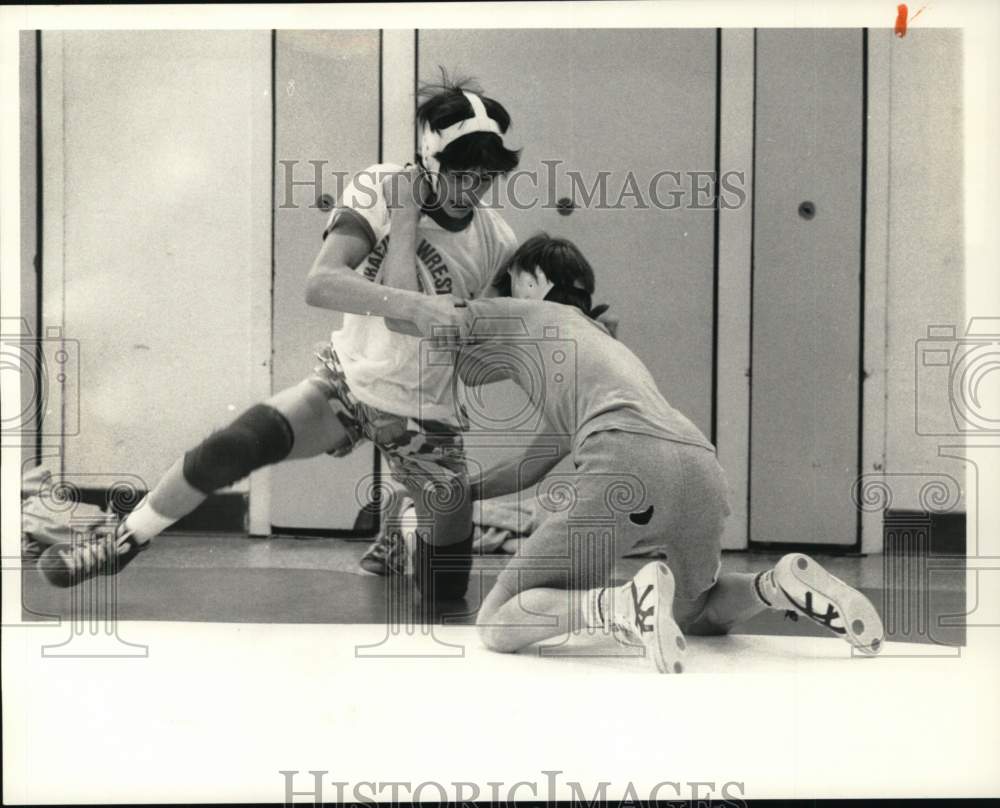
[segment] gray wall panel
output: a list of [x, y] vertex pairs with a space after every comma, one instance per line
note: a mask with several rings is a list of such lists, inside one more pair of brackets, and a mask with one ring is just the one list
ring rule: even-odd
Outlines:
[[[755, 211], [752, 344], [750, 535], [751, 542], [803, 542], [853, 545], [858, 535], [850, 488], [857, 475], [862, 150], [863, 32], [855, 30], [760, 30], [757, 39]], [[815, 218], [805, 219], [797, 211], [804, 200], [815, 204]]]
[[[276, 41], [275, 200], [273, 362], [273, 390], [278, 391], [302, 381], [313, 369], [315, 345], [328, 341], [330, 332], [341, 324], [342, 314], [305, 305], [305, 279], [320, 247], [322, 232], [329, 214], [315, 207], [319, 191], [310, 185], [296, 187], [287, 201], [282, 160], [295, 160], [293, 179], [311, 183], [315, 171], [308, 161], [323, 160], [323, 191], [336, 198], [339, 190], [334, 172], [355, 173], [376, 162], [378, 155], [379, 96], [378, 31], [278, 31]], [[279, 527], [350, 530], [360, 506], [355, 493], [358, 483], [373, 471], [374, 449], [367, 442], [346, 458], [318, 457], [281, 464], [272, 470], [271, 523]], [[295, 207], [282, 207], [289, 200]]]

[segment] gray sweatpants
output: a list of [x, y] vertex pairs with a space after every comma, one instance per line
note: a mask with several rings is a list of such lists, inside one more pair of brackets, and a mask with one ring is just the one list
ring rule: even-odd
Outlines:
[[729, 513], [725, 475], [713, 452], [702, 447], [612, 429], [588, 436], [575, 454], [575, 472], [550, 474], [538, 487], [538, 499], [548, 514], [538, 529], [527, 538], [498, 578], [496, 585], [508, 598], [531, 588], [587, 589], [623, 580], [617, 569], [623, 557], [649, 551], [664, 558], [675, 576], [677, 600], [694, 602], [716, 582], [720, 566], [722, 532]]

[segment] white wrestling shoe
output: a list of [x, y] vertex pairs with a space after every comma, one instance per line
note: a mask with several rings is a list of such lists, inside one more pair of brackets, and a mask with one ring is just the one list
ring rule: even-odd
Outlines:
[[760, 584], [775, 600], [774, 607], [790, 609], [793, 614], [801, 614], [844, 639], [861, 653], [873, 656], [880, 652], [884, 639], [884, 627], [876, 609], [867, 597], [831, 574], [812, 558], [799, 552], [783, 556], [773, 569], [762, 574]]
[[687, 647], [683, 634], [673, 617], [673, 604], [675, 589], [674, 577], [668, 565], [662, 561], [655, 561], [643, 566], [631, 581], [620, 587], [609, 587], [604, 590], [602, 607], [610, 617], [605, 622], [619, 642], [631, 645], [643, 645], [660, 673], [682, 673]]

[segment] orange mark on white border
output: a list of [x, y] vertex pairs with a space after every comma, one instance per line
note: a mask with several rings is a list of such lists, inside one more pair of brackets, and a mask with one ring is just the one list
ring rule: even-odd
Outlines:
[[897, 7], [897, 16], [894, 29], [895, 36], [901, 38], [905, 36], [907, 31], [907, 26], [908, 8], [906, 4], [899, 4]]

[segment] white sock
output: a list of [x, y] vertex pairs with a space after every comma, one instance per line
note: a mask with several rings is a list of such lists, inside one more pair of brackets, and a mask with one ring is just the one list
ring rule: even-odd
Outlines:
[[583, 606], [583, 614], [586, 627], [592, 629], [606, 629], [610, 622], [612, 605], [609, 593], [610, 588], [602, 586], [587, 590], [585, 594]]
[[774, 568], [760, 572], [756, 575], [753, 582], [753, 591], [757, 599], [761, 603], [768, 608], [781, 611], [789, 610], [791, 606], [784, 595], [774, 581]]
[[177, 520], [158, 513], [148, 502], [148, 498], [144, 498], [139, 504], [126, 518], [124, 524], [124, 529], [132, 533], [136, 539], [141, 543], [148, 541], [161, 533], [173, 524]]

